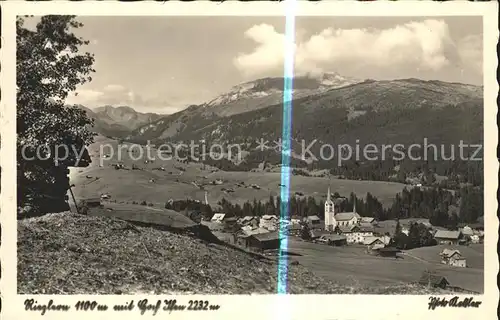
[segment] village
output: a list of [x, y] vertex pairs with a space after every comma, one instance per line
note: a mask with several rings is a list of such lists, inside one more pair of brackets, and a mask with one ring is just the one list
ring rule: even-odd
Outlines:
[[[336, 212], [340, 199], [332, 199], [329, 189], [325, 205], [325, 220], [320, 219], [318, 215], [311, 215], [306, 217], [292, 216], [287, 219], [281, 219], [276, 215], [249, 216], [237, 217], [222, 213], [214, 213], [210, 220], [205, 219], [199, 212], [194, 219], [207, 226], [218, 239], [251, 252], [278, 257], [281, 251], [291, 255], [301, 252], [305, 255], [313, 251], [320, 250], [333, 259], [326, 247], [332, 247], [331, 254], [338, 252], [339, 258], [351, 251], [357, 253], [357, 259], [378, 259], [385, 264], [406, 259], [405, 263], [415, 260], [426, 263], [427, 267], [416, 281], [424, 285], [445, 288], [463, 289], [459, 282], [461, 277], [454, 277], [452, 273], [469, 268], [466, 256], [461, 252], [469, 250], [470, 246], [480, 248], [484, 240], [484, 225], [482, 220], [475, 224], [460, 226], [457, 231], [431, 225], [426, 219], [402, 219], [394, 225], [394, 221], [378, 221], [374, 218], [360, 216], [354, 207], [352, 212]], [[413, 255], [413, 251], [426, 250], [426, 248], [409, 250], [397, 244], [395, 231], [409, 237], [412, 224], [424, 226], [433, 238], [428, 248], [432, 248], [433, 254], [426, 260]], [[288, 238], [288, 248], [284, 247], [282, 241]], [[311, 259], [314, 266], [316, 259], [322, 259], [319, 255]], [[455, 278], [452, 284], [448, 278]], [[190, 218], [194, 218], [191, 212]], [[339, 251], [334, 251], [336, 247]]]
[[[252, 216], [246, 216], [242, 218], [228, 217], [222, 213], [215, 213], [210, 221], [201, 221], [201, 223], [209, 227], [212, 232], [224, 241], [244, 247], [251, 251], [264, 252], [271, 252], [280, 248], [280, 239], [286, 236], [294, 237], [300, 240], [318, 244], [334, 246], [365, 246], [367, 253], [386, 256], [397, 257], [400, 250], [394, 246], [391, 246], [394, 232], [372, 217], [362, 217], [355, 212], [342, 212], [331, 215], [335, 220], [334, 224], [327, 224], [316, 215], [308, 216], [304, 218], [293, 216], [280, 222], [280, 217], [273, 215], [264, 215], [260, 217]], [[425, 225], [433, 235], [436, 244], [454, 246], [456, 247], [482, 243], [484, 238], [484, 229], [479, 223], [473, 227], [465, 225], [454, 232], [441, 227], [435, 227], [426, 221], [420, 222], [414, 219], [406, 222], [401, 229], [402, 233], [408, 236], [410, 223], [419, 223]], [[459, 249], [451, 250], [442, 251], [443, 264], [460, 267], [467, 267], [466, 258], [461, 255]], [[324, 205], [328, 209], [329, 202]]]

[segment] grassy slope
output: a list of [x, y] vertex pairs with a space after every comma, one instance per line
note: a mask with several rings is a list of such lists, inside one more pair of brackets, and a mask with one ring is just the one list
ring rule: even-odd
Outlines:
[[[106, 217], [91, 217], [67, 213], [61, 213], [18, 221], [18, 291], [22, 294], [120, 294], [147, 293], [163, 294], [186, 293], [225, 294], [276, 293], [277, 275], [277, 263], [272, 260], [259, 260], [248, 254], [225, 246], [210, 244], [188, 236], [141, 227], [136, 227], [124, 221]], [[291, 293], [325, 293], [422, 294], [432, 294], [434, 290], [418, 286], [405, 284], [373, 287], [349, 286], [323, 280], [300, 265], [288, 265], [288, 288]]]

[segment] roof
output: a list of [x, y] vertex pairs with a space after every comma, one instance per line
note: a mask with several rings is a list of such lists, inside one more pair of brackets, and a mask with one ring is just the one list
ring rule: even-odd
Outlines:
[[314, 215], [310, 216], [307, 217], [308, 220], [312, 220], [319, 221], [320, 219], [318, 216]]
[[320, 236], [328, 239], [332, 241], [339, 241], [346, 240], [346, 237], [342, 235], [334, 234], [324, 234]]
[[432, 228], [432, 224], [428, 221], [421, 221], [420, 224], [422, 224], [427, 227], [430, 228]]
[[435, 234], [434, 236], [435, 238], [450, 239], [458, 239], [460, 235], [460, 232], [458, 231], [439, 230], [438, 230]]
[[240, 219], [241, 222], [246, 222], [251, 221], [257, 217], [254, 216], [246, 216]]
[[361, 232], [374, 232], [374, 228], [373, 225], [364, 223], [361, 223], [359, 227]]
[[259, 241], [263, 242], [268, 241], [279, 240], [279, 233], [277, 232], [269, 232], [265, 233], [261, 233], [255, 234], [250, 235]]
[[324, 235], [329, 235], [331, 234], [327, 231], [323, 230], [313, 230], [311, 231], [310, 232], [311, 238], [317, 238]]
[[402, 251], [398, 249], [393, 247], [384, 247], [386, 248], [381, 248], [380, 251], [383, 252], [398, 252]]
[[335, 219], [338, 221], [348, 221], [353, 219], [354, 218], [362, 218], [355, 212], [343, 212], [335, 214]]
[[268, 220], [274, 219], [278, 219], [278, 217], [274, 215], [263, 215], [261, 218], [261, 219]]
[[222, 230], [223, 228], [222, 224], [214, 222], [206, 221], [202, 221], [202, 224], [206, 226], [211, 230]]
[[251, 231], [253, 229], [252, 226], [248, 225], [241, 227], [241, 230], [246, 231]]
[[318, 223], [314, 223], [311, 227], [311, 228], [316, 229], [323, 229], [323, 230], [325, 229], [325, 225], [324, 221], [320, 220], [319, 221]]
[[211, 221], [212, 220], [223, 220], [225, 216], [225, 214], [221, 213], [215, 213], [212, 217]]
[[353, 232], [353, 229], [357, 227], [356, 225], [352, 225], [348, 226], [338, 226], [339, 230], [343, 233]]
[[379, 242], [384, 244], [384, 241], [379, 237], [372, 236], [368, 236], [364, 238], [364, 240], [363, 244], [366, 245], [371, 245], [376, 242], [379, 241]]
[[462, 234], [470, 236], [474, 234], [474, 233], [471, 227], [467, 226], [465, 226], [465, 227], [461, 229]]
[[246, 234], [248, 236], [252, 235], [265, 233], [269, 233], [270, 232], [266, 229], [262, 228], [258, 227], [260, 228], [247, 229], [243, 229], [244, 234]]
[[300, 230], [302, 227], [298, 224], [289, 224], [285, 227], [289, 230]]
[[388, 245], [391, 241], [391, 237], [386, 235], [381, 236], [380, 238], [385, 245]]
[[440, 284], [444, 282], [445, 284], [449, 284], [449, 283], [445, 277], [443, 276], [433, 274], [425, 272], [424, 272], [421, 277], [419, 281], [420, 284], [429, 284], [427, 283], [436, 284], [434, 285]]
[[361, 217], [361, 222], [364, 223], [372, 223], [375, 219], [376, 218], [370, 217]]
[[442, 253], [439, 254], [446, 257], [451, 257], [458, 254], [461, 258], [461, 254], [459, 250], [456, 250], [444, 249]]

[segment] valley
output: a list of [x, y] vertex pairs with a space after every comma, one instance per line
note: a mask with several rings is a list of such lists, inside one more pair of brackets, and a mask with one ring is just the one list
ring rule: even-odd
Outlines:
[[[204, 194], [206, 189], [210, 205], [215, 206], [223, 198], [233, 203], [242, 204], [247, 201], [263, 201], [269, 199], [270, 194], [275, 197], [281, 193], [281, 172], [226, 172], [210, 166], [194, 162], [187, 164], [177, 160], [165, 160], [157, 159], [153, 162], [145, 163], [146, 157], [136, 161], [127, 150], [131, 150], [130, 144], [124, 143], [120, 158], [118, 154], [118, 141], [101, 136], [96, 138], [96, 142], [88, 148], [93, 162], [86, 168], [70, 168], [70, 183], [75, 184], [74, 192], [77, 198], [97, 197], [103, 194], [108, 194], [116, 201], [145, 201], [162, 207], [170, 199], [177, 200], [188, 199], [204, 201]], [[311, 196], [318, 200], [325, 200], [326, 191], [329, 186], [346, 197], [352, 192], [356, 193], [359, 197], [363, 197], [369, 192], [378, 198], [383, 204], [388, 206], [392, 203], [394, 196], [404, 188], [405, 184], [379, 181], [364, 181], [340, 179], [321, 177], [291, 176], [290, 194], [297, 192], [303, 193], [303, 197]], [[100, 155], [101, 150], [114, 150], [114, 154], [109, 153], [110, 158], [103, 158], [104, 154]], [[125, 169], [116, 170], [112, 165], [118, 163], [124, 163]], [[151, 147], [151, 154], [155, 155], [157, 151]], [[220, 185], [213, 184], [217, 180], [222, 180]], [[134, 165], [141, 170], [131, 170]], [[252, 188], [251, 185], [258, 185], [259, 189]], [[228, 188], [235, 192], [227, 192]]]

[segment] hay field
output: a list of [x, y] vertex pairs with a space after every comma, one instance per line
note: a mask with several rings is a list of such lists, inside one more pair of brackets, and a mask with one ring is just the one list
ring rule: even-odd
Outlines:
[[[329, 280], [349, 286], [355, 285], [381, 287], [385, 286], [406, 284], [417, 281], [425, 270], [430, 270], [446, 277], [452, 286], [456, 286], [468, 290], [478, 292], [484, 292], [484, 271], [482, 267], [470, 268], [458, 268], [444, 265], [435, 260], [423, 261], [403, 254], [401, 259], [387, 258], [368, 255], [364, 246], [333, 247], [301, 241], [296, 238], [291, 237], [288, 243], [288, 250], [301, 256], [295, 257], [300, 263], [317, 275]], [[440, 247], [414, 249], [423, 252], [438, 252]], [[408, 253], [413, 254], [413, 249]], [[419, 256], [419, 251], [414, 253]]]

